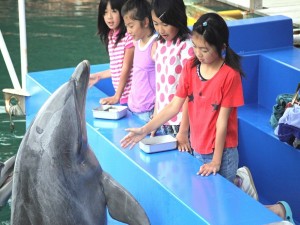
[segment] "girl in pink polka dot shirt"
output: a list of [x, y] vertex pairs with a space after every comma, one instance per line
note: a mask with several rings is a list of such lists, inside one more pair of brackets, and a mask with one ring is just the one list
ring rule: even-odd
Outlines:
[[[154, 56], [156, 67], [156, 100], [154, 116], [162, 110], [165, 106], [169, 104], [174, 97], [179, 80], [182, 69], [186, 61], [194, 55], [190, 34], [190, 30], [187, 26], [187, 17], [183, 0], [152, 0], [152, 17], [155, 29], [159, 35], [156, 52], [155, 52]], [[163, 125], [160, 130], [162, 134], [171, 134], [176, 135], [179, 150], [185, 151], [189, 151], [190, 147], [188, 138], [189, 128], [189, 124], [187, 114], [187, 105], [184, 105], [181, 111]], [[151, 133], [154, 135], [155, 131]]]

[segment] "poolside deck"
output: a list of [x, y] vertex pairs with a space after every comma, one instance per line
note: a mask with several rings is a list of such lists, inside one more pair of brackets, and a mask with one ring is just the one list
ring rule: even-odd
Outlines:
[[[292, 18], [293, 22], [293, 24], [296, 28], [300, 28], [300, 1], [298, 0], [288, 0], [284, 1], [280, 0], [262, 0], [262, 8], [260, 9], [256, 9], [255, 8], [254, 13], [265, 16], [268, 15], [272, 16], [275, 15], [283, 15]], [[245, 10], [249, 10], [250, 8], [250, 0], [217, 0], [219, 1]]]

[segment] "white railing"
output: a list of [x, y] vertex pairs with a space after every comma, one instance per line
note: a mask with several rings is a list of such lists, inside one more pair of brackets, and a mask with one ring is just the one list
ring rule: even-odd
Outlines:
[[8, 71], [14, 88], [17, 89], [21, 89], [21, 87], [17, 76], [12, 62], [8, 51], [1, 31], [0, 29], [0, 49], [2, 53], [6, 66]]
[[26, 76], [28, 72], [27, 52], [27, 45], [26, 30], [26, 26], [25, 7], [25, 1], [23, 0], [18, 0], [19, 16], [19, 21], [20, 41], [20, 48], [21, 62], [21, 66], [22, 84], [22, 88], [25, 92], [26, 88]]
[[[27, 53], [26, 25], [25, 10], [25, 4], [24, 0], [18, 0], [19, 20], [20, 44], [21, 68], [22, 88], [20, 84], [12, 62], [7, 48], [1, 31], [0, 29], [0, 48], [13, 85], [14, 89], [3, 89], [5, 105], [6, 112], [10, 114], [10, 116], [15, 115], [21, 115], [25, 114], [25, 96], [29, 96], [26, 90], [26, 76], [28, 72]], [[15, 102], [15, 104], [12, 103]]]

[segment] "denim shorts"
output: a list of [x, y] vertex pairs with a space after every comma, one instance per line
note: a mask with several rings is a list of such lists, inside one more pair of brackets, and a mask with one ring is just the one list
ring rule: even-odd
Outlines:
[[139, 113], [133, 112], [131, 111], [133, 115], [137, 116], [137, 117], [147, 123], [148, 122], [149, 122], [152, 116], [153, 112], [153, 110], [151, 110], [151, 111]]
[[175, 137], [179, 131], [179, 129], [180, 125], [163, 125], [157, 130], [156, 134], [159, 135], [171, 135]]
[[[222, 160], [220, 169], [218, 173], [230, 181], [233, 182], [236, 176], [237, 168], [238, 170], [239, 156], [238, 151], [236, 147], [232, 148], [225, 148], [223, 152]], [[213, 153], [209, 154], [200, 154], [195, 151], [194, 152], [194, 156], [204, 164], [211, 162], [213, 157]]]

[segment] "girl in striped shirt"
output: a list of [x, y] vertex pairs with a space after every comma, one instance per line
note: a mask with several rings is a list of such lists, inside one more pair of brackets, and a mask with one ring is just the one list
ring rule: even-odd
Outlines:
[[123, 0], [101, 0], [99, 4], [98, 15], [98, 33], [102, 42], [104, 43], [109, 54], [110, 64], [110, 69], [92, 74], [90, 76], [89, 86], [91, 86], [98, 82], [99, 80], [111, 77], [115, 92], [114, 96], [107, 97], [99, 100], [101, 104], [127, 104], [128, 97], [131, 87], [132, 67], [133, 63], [134, 49], [132, 36], [127, 33], [121, 13], [122, 5], [127, 1]]

